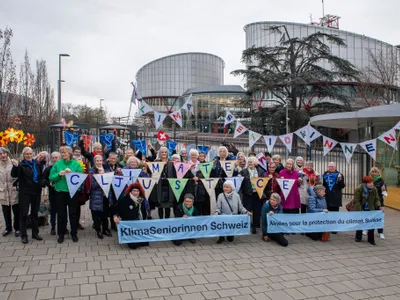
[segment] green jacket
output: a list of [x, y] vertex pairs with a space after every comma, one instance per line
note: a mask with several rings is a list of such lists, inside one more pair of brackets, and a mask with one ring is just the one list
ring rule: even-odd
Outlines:
[[365, 204], [368, 200], [368, 206], [369, 210], [379, 210], [381, 205], [379, 195], [377, 189], [374, 187], [372, 191], [370, 191], [367, 198], [365, 197], [364, 192], [364, 184], [360, 184], [355, 190], [354, 195], [355, 207], [356, 211], [362, 211]]
[[55, 185], [54, 187], [56, 191], [61, 192], [69, 192], [67, 182], [65, 176], [59, 176], [59, 171], [63, 171], [67, 168], [69, 168], [72, 172], [79, 173], [83, 173], [83, 171], [79, 163], [74, 159], [72, 159], [67, 162], [66, 160], [62, 159], [55, 163], [51, 169], [50, 175], [49, 178]]

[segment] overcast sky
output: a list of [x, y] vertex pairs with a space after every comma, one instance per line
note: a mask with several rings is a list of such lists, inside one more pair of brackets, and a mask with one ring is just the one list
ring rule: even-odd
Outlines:
[[[240, 58], [245, 45], [244, 24], [260, 21], [289, 21], [309, 24], [311, 13], [315, 20], [322, 15], [322, 0], [250, 0], [246, 1], [232, 0], [158, 0], [84, 0], [0, 0], [0, 28], [11, 27], [15, 33], [12, 43], [13, 58], [18, 64], [22, 62], [25, 49], [27, 49], [33, 66], [36, 59], [46, 59], [51, 83], [56, 94], [58, 75], [58, 53], [69, 53], [71, 57], [63, 59], [62, 67], [63, 83], [62, 98], [63, 102], [86, 104], [93, 107], [99, 107], [99, 98], [105, 98], [103, 104], [111, 111], [113, 116], [127, 116], [131, 91], [130, 81], [135, 81], [135, 74], [143, 65], [155, 59], [168, 55], [184, 52], [207, 52], [221, 57], [225, 62], [225, 84], [242, 84], [241, 80], [230, 75], [231, 71], [241, 67]], [[340, 29], [354, 32], [382, 40], [392, 44], [400, 44], [400, 27], [398, 26], [399, 0], [325, 0], [325, 13], [341, 15]]]

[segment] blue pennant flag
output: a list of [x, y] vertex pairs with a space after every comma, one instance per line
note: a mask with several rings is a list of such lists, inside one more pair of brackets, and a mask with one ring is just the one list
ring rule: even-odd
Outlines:
[[204, 152], [207, 156], [210, 147], [208, 146], [199, 146], [197, 147], [199, 152]]
[[166, 142], [166, 146], [169, 152], [169, 156], [171, 156], [173, 151], [174, 151], [178, 143], [174, 141], [168, 140]]
[[65, 141], [66, 145], [70, 147], [72, 147], [74, 143], [78, 138], [78, 134], [76, 133], [74, 133], [66, 131], [64, 133]]
[[145, 156], [146, 156], [147, 150], [146, 141], [144, 140], [133, 140], [132, 142], [133, 144], [136, 148], [137, 149]]
[[332, 191], [333, 187], [335, 184], [338, 177], [339, 173], [327, 173], [323, 175], [323, 177], [328, 186], [329, 190]]
[[114, 134], [110, 133], [106, 134], [100, 134], [100, 138], [102, 142], [106, 145], [106, 147], [110, 149], [111, 147], [112, 149], [112, 143], [114, 136]]

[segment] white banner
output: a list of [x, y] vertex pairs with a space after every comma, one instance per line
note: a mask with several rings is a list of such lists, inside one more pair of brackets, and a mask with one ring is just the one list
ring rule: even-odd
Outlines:
[[371, 156], [373, 160], [376, 160], [376, 154], [377, 144], [377, 140], [375, 139], [374, 139], [360, 143], [359, 144], [364, 150], [365, 151]]
[[143, 188], [145, 192], [145, 195], [146, 199], [149, 199], [151, 193], [157, 181], [158, 180], [156, 180], [152, 178], [138, 178], [139, 183], [140, 183]]
[[340, 143], [341, 146], [346, 159], [347, 163], [350, 163], [352, 157], [356, 149], [357, 145], [358, 144], [352, 143]]
[[325, 136], [323, 136], [323, 156], [324, 156], [328, 153], [336, 146], [338, 142]]
[[308, 145], [310, 145], [310, 143], [321, 136], [321, 133], [314, 128], [312, 126], [308, 125]]
[[226, 161], [220, 162], [221, 164], [221, 166], [224, 170], [227, 176], [228, 177], [232, 177], [233, 172], [235, 167], [236, 160], [234, 161]]
[[155, 128], [157, 129], [162, 125], [164, 121], [167, 116], [168, 115], [164, 113], [160, 113], [156, 111], [154, 111], [155, 124]]
[[126, 187], [126, 186], [128, 183], [130, 178], [129, 177], [114, 175], [112, 182], [113, 189], [117, 200]]
[[237, 120], [235, 129], [234, 134], [234, 138], [235, 138], [239, 136], [248, 130], [245, 126], [241, 124], [242, 123], [238, 121]]
[[129, 177], [130, 181], [129, 183], [135, 183], [140, 174], [142, 170], [140, 169], [121, 169], [123, 176], [125, 176]]
[[274, 152], [273, 151], [274, 146], [278, 137], [276, 136], [266, 136], [268, 135], [264, 136], [264, 139], [268, 149], [269, 154], [270, 153]]
[[139, 103], [138, 116], [141, 116], [149, 112], [153, 111], [153, 109], [143, 100], [138, 101]]
[[187, 110], [185, 111], [191, 112], [194, 116], [194, 113], [192, 101], [192, 94], [190, 94], [186, 100], [183, 106], [182, 105], [182, 109]]
[[282, 142], [286, 147], [291, 154], [292, 147], [293, 137], [293, 133], [289, 133], [289, 134], [279, 136], [279, 137]]
[[228, 111], [227, 112], [225, 118], [224, 127], [229, 124], [236, 120], [235, 116]]
[[235, 192], [239, 193], [240, 188], [242, 184], [244, 177], [226, 177], [225, 180], [229, 180], [233, 182], [234, 184]]
[[114, 173], [112, 172], [106, 172], [108, 173], [98, 174], [93, 174], [93, 176], [99, 185], [102, 189], [104, 193], [106, 198], [108, 198], [114, 175]]
[[161, 172], [162, 172], [166, 163], [164, 162], [146, 162], [147, 165], [149, 170], [152, 174], [152, 177], [160, 177]]
[[182, 116], [181, 109], [178, 110], [174, 112], [169, 114], [170, 117], [181, 127], [182, 127]]
[[296, 180], [294, 179], [286, 179], [278, 178], [276, 179], [280, 187], [285, 199], [286, 200]]
[[378, 138], [386, 144], [392, 147], [396, 150], [397, 150], [397, 141], [396, 132], [394, 128], [392, 128], [392, 129], [384, 133], [378, 137]]
[[310, 145], [310, 143], [316, 139], [321, 136], [320, 132], [315, 129], [309, 125], [307, 125], [295, 131], [295, 134], [301, 138], [309, 147]]
[[85, 180], [88, 175], [89, 174], [77, 173], [71, 172], [65, 174], [66, 179], [68, 188], [70, 195], [71, 199], [75, 194], [76, 192]]
[[250, 148], [259, 140], [262, 135], [256, 132], [249, 130], [249, 146]]
[[204, 186], [210, 197], [211, 198], [213, 198], [215, 195], [215, 188], [217, 184], [220, 179], [218, 178], [209, 178], [205, 179], [201, 178], [201, 180]]

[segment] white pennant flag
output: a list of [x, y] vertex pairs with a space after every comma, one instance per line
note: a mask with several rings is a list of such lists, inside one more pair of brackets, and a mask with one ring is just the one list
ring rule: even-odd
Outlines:
[[392, 128], [392, 129], [384, 133], [377, 138], [382, 141], [386, 144], [392, 147], [396, 150], [397, 150], [397, 140], [395, 128]]
[[128, 183], [130, 178], [128, 177], [115, 175], [112, 182], [113, 190], [117, 200], [119, 200], [118, 199]]
[[278, 178], [276, 179], [280, 187], [285, 199], [286, 200], [296, 180], [294, 179], [286, 179]]
[[167, 162], [146, 162], [147, 165], [151, 173], [153, 178], [156, 177], [160, 177], [160, 175], [163, 170], [166, 163]]
[[314, 128], [312, 126], [308, 125], [308, 145], [310, 145], [310, 143], [321, 136], [321, 133]]
[[93, 174], [93, 176], [99, 185], [102, 189], [106, 198], [110, 197], [109, 196], [109, 193], [112, 183], [114, 175], [114, 173], [112, 172], [106, 172], [108, 173], [98, 174]]
[[225, 172], [225, 173], [227, 176], [228, 177], [232, 177], [233, 172], [235, 168], [235, 166], [236, 160], [234, 161], [226, 161], [220, 162], [221, 166]]
[[282, 142], [286, 147], [291, 154], [292, 147], [293, 137], [293, 133], [289, 133], [289, 134], [279, 136], [279, 137]]
[[75, 194], [78, 189], [85, 180], [88, 175], [89, 174], [77, 173], [70, 172], [65, 174], [66, 179], [68, 188], [70, 195], [71, 199]]
[[265, 153], [260, 153], [256, 155], [256, 159], [257, 158], [259, 162], [259, 166], [265, 170], [266, 171], [267, 171], [268, 165], [268, 163], [264, 154]]
[[140, 100], [139, 103], [138, 116], [141, 116], [148, 113], [149, 112], [153, 111], [153, 110], [144, 100]]
[[273, 149], [277, 139], [277, 136], [270, 136], [266, 135], [265, 137], [264, 135], [264, 139], [268, 149], [268, 152], [272, 153], [273, 151]]
[[244, 177], [226, 177], [225, 180], [229, 180], [233, 182], [234, 184], [234, 188], [235, 192], [239, 193], [240, 188], [242, 184]]
[[374, 139], [360, 143], [359, 144], [364, 150], [365, 151], [371, 156], [373, 160], [376, 160], [376, 154], [377, 144], [377, 140], [375, 139]]
[[215, 188], [217, 184], [220, 179], [218, 178], [206, 178], [208, 179], [201, 178], [201, 180], [206, 190], [211, 198], [215, 197]]
[[170, 117], [181, 127], [182, 127], [182, 113], [180, 108], [179, 110], [178, 110], [174, 112], [169, 114]]
[[224, 124], [224, 127], [229, 124], [236, 120], [235, 116], [228, 111], [227, 111]]
[[249, 130], [249, 146], [250, 148], [259, 140], [262, 135], [256, 132]]
[[155, 179], [151, 178], [138, 178], [139, 183], [140, 183], [143, 188], [145, 192], [145, 195], [146, 199], [149, 199], [151, 193], [155, 185], [155, 184], [158, 180], [156, 181]]
[[241, 124], [242, 123], [238, 121], [237, 120], [235, 129], [234, 134], [234, 138], [235, 138], [239, 136], [248, 130], [245, 126]]
[[294, 133], [299, 137], [308, 145], [309, 145], [308, 138], [308, 125], [305, 126], [295, 131]]
[[129, 178], [129, 184], [131, 183], [135, 183], [140, 174], [142, 170], [143, 169], [121, 169], [123, 176], [125, 176]]
[[156, 130], [162, 125], [164, 121], [167, 116], [167, 114], [156, 112], [158, 111], [154, 111], [155, 125]]
[[328, 153], [336, 146], [338, 142], [325, 136], [323, 136], [323, 156], [324, 156]]
[[186, 100], [183, 106], [182, 105], [182, 109], [187, 110], [185, 111], [191, 112], [194, 116], [194, 113], [192, 101], [192, 94], [190, 94]]
[[395, 130], [400, 130], [400, 120], [394, 127]]
[[136, 100], [140, 100], [141, 98], [141, 96], [140, 96], [138, 91], [136, 87], [133, 83], [132, 81], [131, 83], [133, 87], [132, 95], [131, 98], [131, 102], [135, 104], [136, 106]]
[[350, 163], [352, 157], [356, 149], [357, 145], [358, 144], [352, 143], [340, 143], [341, 146], [346, 159], [347, 163]]

